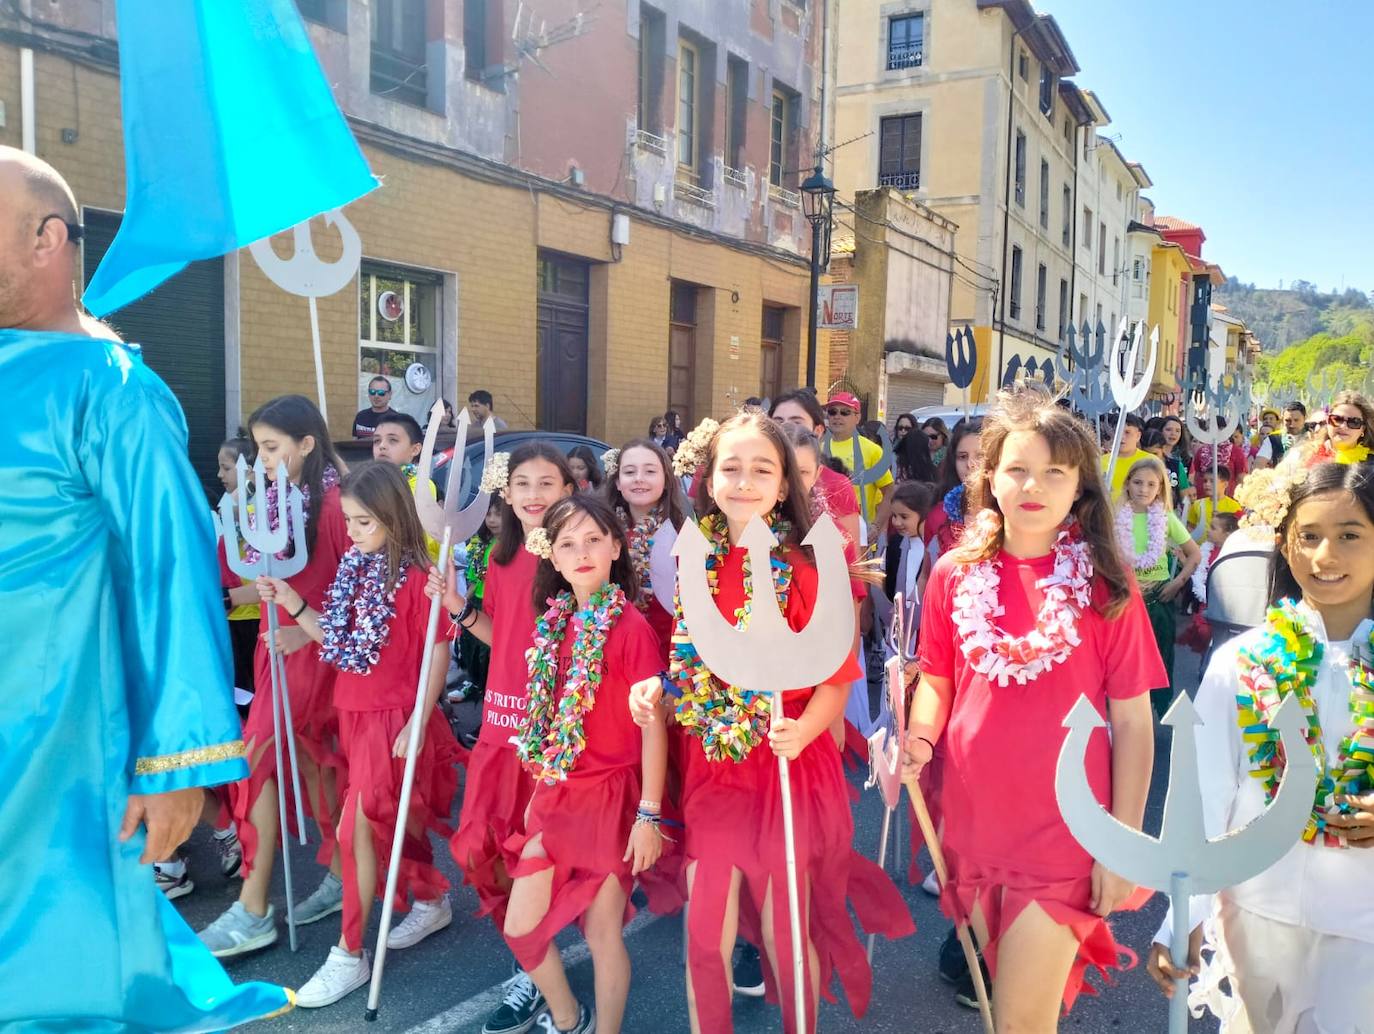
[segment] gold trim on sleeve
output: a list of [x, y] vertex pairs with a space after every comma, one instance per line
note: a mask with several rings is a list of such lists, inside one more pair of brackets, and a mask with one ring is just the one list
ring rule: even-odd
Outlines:
[[210, 764], [245, 757], [245, 744], [242, 739], [207, 747], [201, 747], [166, 755], [138, 758], [135, 765], [134, 776], [158, 774], [205, 764]]

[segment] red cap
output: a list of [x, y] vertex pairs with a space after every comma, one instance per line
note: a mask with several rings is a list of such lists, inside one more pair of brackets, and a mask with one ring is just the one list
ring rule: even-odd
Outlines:
[[832, 394], [827, 401], [826, 405], [837, 404], [847, 406], [857, 412], [861, 411], [861, 406], [857, 397], [850, 392], [839, 391]]

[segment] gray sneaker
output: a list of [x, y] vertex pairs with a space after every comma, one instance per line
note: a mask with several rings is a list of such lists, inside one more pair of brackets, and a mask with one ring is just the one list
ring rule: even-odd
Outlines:
[[269, 947], [278, 937], [273, 907], [269, 905], [265, 917], [257, 917], [248, 912], [241, 902], [236, 902], [198, 935], [204, 945], [216, 958], [227, 958]]
[[331, 872], [326, 874], [319, 886], [303, 901], [296, 903], [294, 909], [294, 921], [296, 926], [312, 924], [343, 910], [343, 888], [341, 880]]

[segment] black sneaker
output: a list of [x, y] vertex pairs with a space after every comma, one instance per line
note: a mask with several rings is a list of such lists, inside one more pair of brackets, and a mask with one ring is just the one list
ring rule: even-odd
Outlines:
[[[965, 963], [963, 979], [956, 983], [954, 996], [956, 1003], [970, 1009], [979, 1009], [979, 1004], [972, 974]], [[980, 951], [977, 955], [985, 989], [990, 997], [992, 984], [988, 969]]]
[[592, 1034], [595, 1030], [595, 1013], [585, 1005], [579, 1002], [579, 1016], [575, 1027], [565, 1030], [556, 1026], [551, 1013], [546, 1012], [537, 1018], [541, 1031], [545, 1034]]
[[546, 1012], [546, 1001], [528, 975], [523, 970], [518, 972], [506, 982], [506, 993], [502, 1002], [490, 1016], [483, 1028], [482, 1034], [527, 1034], [534, 1026], [537, 1019]]
[[957, 938], [955, 929], [951, 928], [942, 942], [938, 954], [938, 975], [946, 982], [953, 985], [959, 985], [970, 978], [966, 960]]
[[747, 942], [741, 942], [733, 966], [732, 980], [734, 992], [747, 997], [762, 997], [765, 993], [765, 985], [762, 970], [760, 950]]

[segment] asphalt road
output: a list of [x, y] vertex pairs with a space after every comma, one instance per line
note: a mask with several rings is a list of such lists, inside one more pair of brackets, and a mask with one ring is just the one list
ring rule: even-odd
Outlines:
[[[374, 1024], [364, 1024], [365, 988], [326, 1010], [297, 1010], [269, 1024], [272, 1030], [406, 1032], [476, 1034], [501, 995], [501, 982], [510, 974], [511, 956], [490, 921], [474, 919], [475, 895], [462, 884], [446, 850], [435, 851], [453, 884], [454, 924], [416, 947], [388, 954], [380, 1016]], [[822, 1004], [819, 1024], [821, 1031], [867, 1031], [876, 1034], [977, 1034], [982, 1030], [977, 1013], [958, 1006], [935, 970], [937, 948], [948, 927], [931, 897], [901, 880], [900, 884], [917, 922], [917, 934], [899, 942], [878, 941], [875, 952], [873, 1001], [865, 1018], [856, 1020], [844, 1005]], [[682, 936], [680, 919], [639, 914], [626, 935], [634, 969], [624, 1031], [685, 1034], [688, 1030], [681, 962]], [[1166, 1004], [1145, 974], [1142, 963], [1097, 997], [1081, 997], [1059, 1029], [1087, 1034], [1131, 1034], [1166, 1030]], [[265, 980], [298, 988], [316, 970], [339, 935], [338, 915], [299, 930], [299, 950], [293, 954], [287, 946], [280, 867], [274, 896], [282, 926], [279, 943], [261, 953], [228, 961], [227, 970], [236, 981]], [[202, 928], [237, 898], [238, 881], [222, 879], [207, 833], [200, 832], [190, 846], [190, 867], [198, 889], [175, 903], [193, 928]], [[1165, 909], [1158, 895], [1144, 910], [1114, 919], [1118, 941], [1143, 955]], [[735, 1006], [735, 1030], [741, 1034], [781, 1030], [779, 1011], [760, 1000], [740, 999]], [[855, 810], [857, 844], [866, 854], [876, 855], [882, 811], [875, 791], [868, 791]], [[592, 968], [579, 937], [565, 932], [560, 940], [575, 992], [592, 1001]], [[1147, 826], [1158, 828], [1167, 776], [1168, 735], [1157, 736], [1157, 756]], [[313, 862], [313, 849], [294, 848], [297, 898], [312, 890], [324, 871]], [[1197, 680], [1197, 656], [1180, 648], [1176, 663], [1179, 684], [1192, 690]], [[1211, 1019], [1193, 1021], [1189, 1034], [1217, 1031]]]

